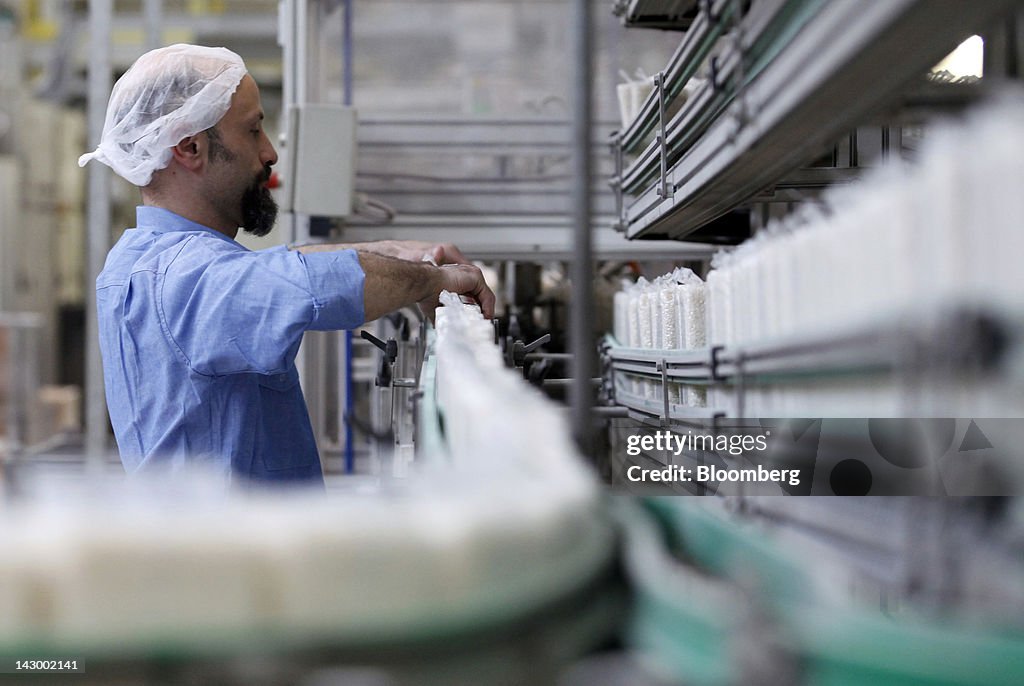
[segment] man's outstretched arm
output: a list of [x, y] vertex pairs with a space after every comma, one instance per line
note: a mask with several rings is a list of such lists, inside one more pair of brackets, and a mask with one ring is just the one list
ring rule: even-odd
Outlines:
[[481, 306], [485, 318], [492, 318], [494, 312], [495, 296], [486, 283], [480, 270], [473, 265], [459, 264], [438, 267], [425, 262], [413, 262], [358, 249], [358, 258], [365, 275], [364, 288], [364, 314], [366, 321], [371, 321], [400, 308], [421, 302], [432, 314], [432, 307], [436, 306], [437, 296], [443, 290], [471, 297]]
[[451, 264], [469, 264], [471, 263], [453, 243], [433, 243], [425, 241], [405, 240], [383, 240], [371, 242], [348, 244], [309, 244], [290, 248], [304, 254], [351, 249], [416, 262], [428, 258], [438, 265]]

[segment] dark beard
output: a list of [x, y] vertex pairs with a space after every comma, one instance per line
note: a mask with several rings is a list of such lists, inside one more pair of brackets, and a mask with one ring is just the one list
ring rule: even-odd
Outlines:
[[242, 227], [245, 232], [259, 237], [266, 236], [274, 227], [278, 211], [278, 207], [270, 192], [264, 185], [265, 179], [261, 178], [247, 189], [241, 199], [242, 219]]

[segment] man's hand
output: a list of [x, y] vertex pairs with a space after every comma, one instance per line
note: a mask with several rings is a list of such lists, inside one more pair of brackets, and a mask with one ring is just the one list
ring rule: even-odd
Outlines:
[[481, 270], [473, 265], [449, 265], [438, 267], [419, 261], [409, 261], [367, 252], [358, 252], [359, 260], [364, 273], [364, 315], [367, 322], [399, 308], [416, 303], [420, 304], [431, 319], [437, 306], [440, 292], [445, 290], [474, 299], [481, 307], [485, 318], [493, 317], [495, 296], [486, 284]]
[[[456, 264], [439, 267], [441, 275], [441, 288], [438, 292], [419, 302], [420, 307], [433, 322], [435, 311], [439, 303], [440, 290], [446, 290], [464, 296], [468, 296], [474, 300], [480, 305], [483, 315], [487, 320], [494, 317], [495, 295], [487, 285], [480, 269], [470, 264]], [[436, 246], [439, 250], [444, 246]]]

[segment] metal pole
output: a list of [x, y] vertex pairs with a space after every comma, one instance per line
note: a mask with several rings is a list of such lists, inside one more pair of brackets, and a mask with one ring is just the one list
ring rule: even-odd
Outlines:
[[[102, 363], [100, 354], [95, 292], [95, 281], [102, 268], [109, 246], [111, 216], [110, 205], [110, 170], [105, 165], [94, 163], [88, 167], [87, 277], [86, 289], [86, 455], [87, 467], [92, 470], [102, 469], [107, 447], [108, 419], [104, 392]], [[111, 59], [110, 52], [113, 12], [113, 0], [92, 0], [89, 4], [90, 35], [88, 85], [88, 115], [90, 148], [97, 145], [101, 137], [107, 101], [111, 88]]]
[[[353, 335], [351, 330], [344, 332], [344, 376], [342, 380], [344, 391], [342, 421], [339, 426], [344, 427], [344, 472], [351, 475], [354, 471], [354, 433], [352, 428], [351, 419], [354, 409], [354, 388], [352, 380], [353, 368]], [[352, 86], [352, 32], [353, 8], [351, 0], [345, 0], [343, 7], [343, 105], [351, 107], [353, 103]]]
[[[310, 102], [309, 85], [311, 81], [310, 70], [315, 69], [310, 48], [310, 31], [309, 16], [312, 3], [315, 9], [316, 0], [297, 0], [293, 3], [294, 9], [292, 33], [294, 42], [292, 70], [294, 100], [289, 104], [296, 105], [303, 105]], [[294, 234], [292, 240], [299, 243], [308, 243], [310, 239], [309, 217], [293, 211], [294, 221]], [[290, 154], [296, 154], [295, 141], [289, 141]], [[295, 179], [288, 179], [287, 182], [293, 183]]]
[[353, 11], [352, 0], [345, 0], [343, 7], [343, 42], [342, 46], [343, 56], [343, 104], [347, 106], [352, 106], [353, 102], [352, 85], [352, 79], [353, 69], [352, 60], [353, 48], [352, 33]]
[[574, 250], [570, 273], [574, 294], [570, 314], [570, 343], [573, 356], [572, 372], [574, 381], [571, 394], [573, 435], [582, 454], [592, 459], [593, 431], [591, 414], [594, 390], [592, 380], [595, 368], [595, 353], [592, 328], [593, 316], [593, 264], [591, 238], [591, 183], [592, 171], [591, 154], [592, 78], [593, 68], [591, 22], [591, 0], [574, 0], [572, 6], [572, 62], [574, 66], [571, 74], [573, 96], [572, 149], [572, 173], [574, 180], [572, 195], [572, 206], [574, 229]]
[[[283, 0], [283, 10], [280, 14], [279, 43], [282, 49], [282, 110], [280, 122], [281, 139], [284, 143], [281, 155], [289, 161], [282, 165], [286, 170], [291, 166], [290, 158], [294, 153], [292, 146], [294, 141], [286, 140], [285, 135], [289, 131], [292, 106], [301, 102], [299, 90], [301, 70], [299, 65], [304, 56], [300, 51], [298, 32], [297, 26], [299, 22], [298, 16], [305, 6], [305, 0]], [[290, 210], [281, 214], [279, 218], [279, 224], [287, 243], [301, 243], [297, 222], [297, 215]], [[285, 184], [291, 183], [293, 179], [285, 178]]]
[[163, 0], [144, 0], [144, 4], [145, 48], [147, 51], [162, 47], [162, 24]]

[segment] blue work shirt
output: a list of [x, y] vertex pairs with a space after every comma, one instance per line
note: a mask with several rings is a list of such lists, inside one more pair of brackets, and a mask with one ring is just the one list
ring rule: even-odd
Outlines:
[[130, 474], [159, 465], [176, 467], [192, 461], [212, 462], [236, 476], [258, 480], [322, 482], [321, 465], [294, 361], [304, 331], [353, 328], [364, 322], [363, 272], [353, 249], [304, 255], [281, 246], [253, 252], [225, 235], [163, 209], [145, 206], [137, 208], [137, 228], [128, 229], [110, 252], [97, 282], [98, 320], [107, 402], [123, 465]]

